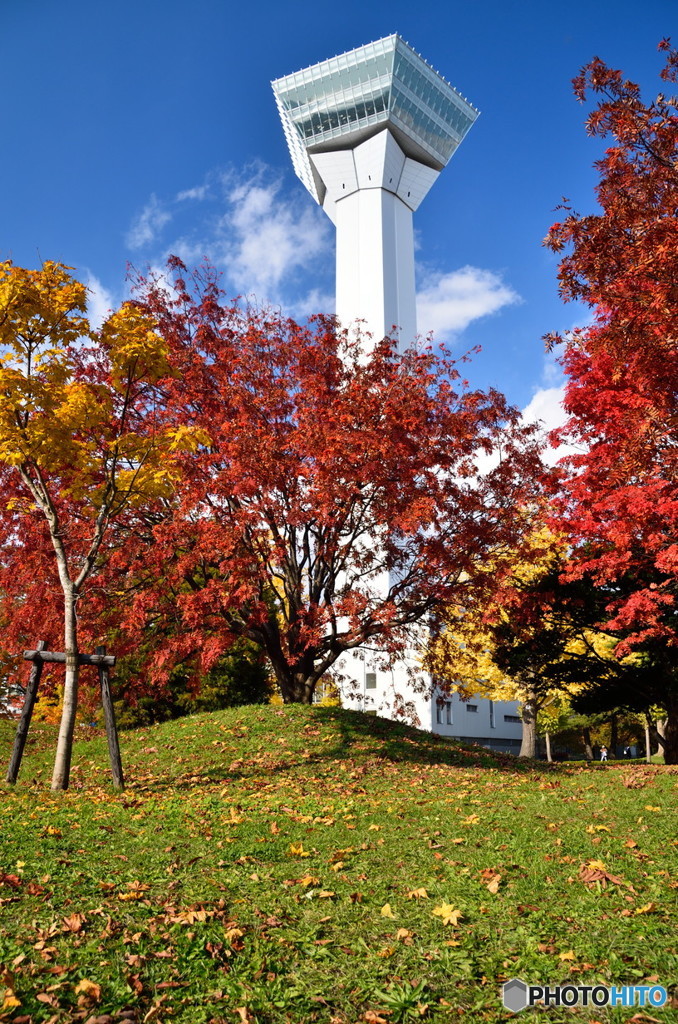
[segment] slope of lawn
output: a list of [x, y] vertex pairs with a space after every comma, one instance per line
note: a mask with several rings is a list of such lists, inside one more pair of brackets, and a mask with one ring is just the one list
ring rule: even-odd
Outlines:
[[[500, 995], [501, 982], [515, 976], [532, 983], [678, 983], [678, 831], [676, 817], [678, 774], [668, 767], [637, 765], [550, 768], [448, 743], [401, 726], [333, 708], [255, 707], [202, 715], [121, 735], [128, 789], [116, 795], [108, 784], [105, 739], [94, 730], [80, 726], [70, 790], [62, 795], [48, 791], [55, 730], [39, 725], [32, 730], [18, 786], [0, 785], [3, 818], [0, 842], [0, 1021], [31, 1022], [222, 1022], [332, 1024], [508, 1020]], [[678, 1008], [528, 1011], [515, 1020], [678, 1022]], [[14, 725], [0, 725], [0, 753], [7, 764]]]

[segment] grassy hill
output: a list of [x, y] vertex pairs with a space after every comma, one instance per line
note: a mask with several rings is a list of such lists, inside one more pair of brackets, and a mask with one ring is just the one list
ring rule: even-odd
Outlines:
[[[108, 786], [105, 739], [90, 728], [80, 727], [70, 792], [48, 792], [55, 730], [34, 727], [17, 788], [1, 785], [0, 958], [6, 995], [0, 1021], [37, 1022], [216, 1022], [349, 1024], [412, 1021], [505, 1021], [500, 984], [515, 975], [531, 983], [678, 983], [676, 943], [678, 832], [676, 817], [678, 775], [671, 768], [637, 765], [549, 768], [446, 742], [391, 723], [332, 708], [256, 707], [199, 715], [121, 736], [128, 789], [117, 795]], [[638, 1009], [577, 1011], [575, 1020], [626, 1021]], [[14, 728], [0, 722], [0, 752], [6, 765]], [[645, 1012], [667, 1024], [678, 1020], [678, 1008]], [[573, 1020], [570, 1010], [551, 1010], [548, 1020]], [[544, 1020], [544, 1013], [524, 1012], [520, 1021]]]

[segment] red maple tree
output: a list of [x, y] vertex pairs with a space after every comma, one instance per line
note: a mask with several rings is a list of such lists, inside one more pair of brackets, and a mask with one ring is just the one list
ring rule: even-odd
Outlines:
[[[588, 133], [612, 140], [596, 166], [601, 176], [596, 190], [601, 212], [582, 216], [568, 208], [564, 219], [551, 227], [545, 243], [556, 252], [566, 251], [558, 270], [563, 298], [583, 301], [593, 310], [593, 324], [564, 339], [554, 335], [548, 342], [564, 342], [563, 366], [567, 375], [565, 406], [570, 418], [560, 437], [576, 445], [580, 452], [570, 458], [562, 480], [561, 519], [577, 546], [570, 573], [587, 574], [609, 593], [607, 626], [620, 636], [619, 654], [635, 650], [656, 666], [656, 685], [646, 695], [646, 703], [660, 703], [667, 712], [666, 760], [678, 760], [678, 675], [674, 665], [678, 635], [678, 405], [678, 103], [661, 95], [649, 104], [642, 101], [639, 87], [596, 57], [574, 81], [575, 94], [582, 102], [591, 94], [601, 98], [587, 120]], [[670, 83], [678, 80], [678, 54], [665, 39], [659, 47], [667, 54], [662, 78]]]
[[[285, 701], [311, 702], [317, 681], [347, 652], [370, 643], [394, 657], [406, 647], [411, 629], [442, 603], [461, 599], [466, 590], [490, 585], [481, 565], [488, 552], [515, 542], [521, 526], [515, 512], [534, 492], [540, 467], [533, 435], [499, 393], [468, 390], [452, 360], [430, 349], [398, 355], [388, 339], [376, 345], [369, 356], [328, 318], [317, 317], [305, 328], [278, 314], [224, 305], [214, 274], [206, 268], [189, 278], [181, 262], [173, 259], [174, 283], [141, 281], [140, 296], [167, 341], [178, 373], [166, 383], [165, 414], [170, 421], [206, 431], [210, 439], [196, 454], [176, 454], [182, 472], [174, 506], [153, 530], [153, 544], [127, 571], [138, 590], [127, 619], [128, 628], [175, 623], [155, 661], [156, 673], [198, 653], [204, 669], [238, 636], [257, 642], [268, 657]], [[478, 476], [478, 455], [500, 451], [493, 469]]]

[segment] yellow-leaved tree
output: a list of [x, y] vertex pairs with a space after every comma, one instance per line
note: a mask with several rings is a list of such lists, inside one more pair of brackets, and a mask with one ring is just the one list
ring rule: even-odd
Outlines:
[[52, 789], [67, 789], [78, 697], [79, 660], [78, 621], [89, 581], [102, 581], [110, 551], [133, 539], [136, 515], [150, 503], [165, 500], [172, 494], [175, 473], [168, 453], [198, 444], [196, 433], [164, 424], [159, 413], [158, 384], [170, 371], [167, 346], [149, 315], [137, 304], [127, 301], [109, 315], [99, 330], [92, 327], [86, 314], [88, 290], [61, 263], [45, 262], [39, 270], [23, 269], [5, 261], [0, 268], [0, 538], [14, 553], [14, 560], [6, 563], [2, 589], [19, 599], [29, 582], [21, 567], [34, 574], [42, 564], [45, 575], [55, 566], [63, 598], [63, 632], [66, 663], [61, 716], [52, 783]]
[[426, 659], [441, 687], [457, 691], [464, 699], [474, 694], [498, 701], [519, 700], [523, 727], [520, 757], [535, 757], [538, 715], [550, 722], [562, 721], [571, 700], [587, 682], [614, 673], [618, 664], [613, 653], [618, 640], [595, 627], [600, 610], [596, 593], [586, 581], [561, 582], [561, 575], [568, 556], [566, 541], [541, 525], [528, 532], [521, 552], [500, 552], [486, 567], [499, 580], [491, 599], [448, 609]]

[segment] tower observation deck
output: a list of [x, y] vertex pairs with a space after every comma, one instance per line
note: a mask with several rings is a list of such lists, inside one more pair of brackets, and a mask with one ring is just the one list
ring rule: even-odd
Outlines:
[[375, 340], [394, 333], [405, 347], [413, 342], [417, 332], [414, 263], [413, 214], [473, 124], [479, 112], [398, 35], [391, 35], [274, 81], [272, 85], [296, 174], [336, 226], [336, 315], [344, 327], [361, 320]]

